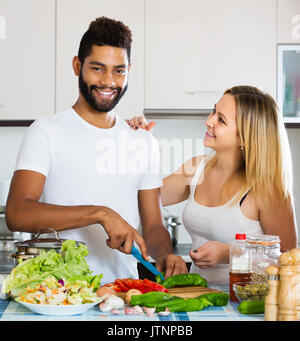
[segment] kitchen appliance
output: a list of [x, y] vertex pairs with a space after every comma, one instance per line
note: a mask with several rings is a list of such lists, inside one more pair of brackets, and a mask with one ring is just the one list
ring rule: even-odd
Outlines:
[[12, 254], [15, 250], [15, 243], [17, 240], [12, 236], [0, 236], [0, 272], [1, 274], [5, 274], [10, 273], [11, 270], [14, 266], [14, 261], [11, 256]]
[[[12, 256], [15, 260], [15, 265], [17, 265], [19, 259], [25, 260], [31, 258], [35, 257], [43, 251], [49, 251], [53, 248], [56, 252], [60, 253], [62, 243], [66, 240], [60, 238], [57, 231], [51, 228], [46, 228], [40, 230], [33, 239], [17, 242], [15, 244], [16, 248], [16, 252]], [[48, 235], [46, 238], [41, 238], [41, 234], [47, 233], [47, 231], [54, 234], [56, 236], [50, 239]], [[84, 242], [76, 241], [77, 245], [80, 244], [84, 244]]]
[[175, 248], [177, 246], [178, 240], [178, 228], [181, 224], [178, 220], [179, 218], [171, 215], [169, 216], [164, 217], [166, 228], [167, 228], [171, 238], [173, 248]]

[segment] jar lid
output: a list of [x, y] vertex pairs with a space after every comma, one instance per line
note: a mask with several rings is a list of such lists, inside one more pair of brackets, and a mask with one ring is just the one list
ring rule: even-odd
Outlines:
[[280, 243], [280, 239], [279, 236], [273, 235], [254, 234], [248, 236], [246, 241], [251, 244], [257, 244], [265, 246]]
[[235, 235], [235, 239], [238, 240], [246, 240], [246, 234], [244, 233], [238, 233]]

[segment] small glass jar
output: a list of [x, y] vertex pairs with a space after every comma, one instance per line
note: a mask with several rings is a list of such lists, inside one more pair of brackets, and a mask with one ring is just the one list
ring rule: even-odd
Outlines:
[[249, 250], [250, 257], [251, 277], [251, 282], [267, 283], [268, 277], [265, 271], [266, 267], [270, 265], [278, 265], [278, 260], [281, 254], [280, 249], [280, 240], [278, 236], [272, 235], [264, 235], [254, 234], [247, 237], [247, 243]]

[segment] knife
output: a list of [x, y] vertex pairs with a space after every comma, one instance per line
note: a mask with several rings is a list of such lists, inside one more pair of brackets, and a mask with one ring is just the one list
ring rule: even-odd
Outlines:
[[146, 261], [138, 250], [135, 246], [132, 246], [131, 254], [138, 260], [151, 272], [155, 275], [159, 275], [160, 276], [163, 281], [164, 279], [164, 278], [160, 272], [148, 261]]

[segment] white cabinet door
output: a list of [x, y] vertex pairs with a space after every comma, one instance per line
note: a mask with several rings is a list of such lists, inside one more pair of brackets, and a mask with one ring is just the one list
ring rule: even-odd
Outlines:
[[145, 108], [174, 109], [204, 109], [211, 108], [224, 90], [235, 85], [254, 85], [266, 91], [275, 97], [276, 91], [276, 0], [254, 0], [250, 1], [232, 0], [223, 1], [217, 0], [145, 0]]
[[108, 1], [104, 0], [85, 0], [83, 5], [82, 0], [57, 0], [57, 46], [56, 99], [56, 111], [62, 111], [74, 104], [78, 96], [78, 78], [74, 75], [72, 67], [72, 58], [78, 54], [79, 45], [81, 38], [88, 28], [90, 22], [100, 16], [104, 16], [121, 21], [131, 29], [132, 33], [131, 70], [129, 74], [129, 83], [127, 92], [118, 105], [116, 111], [124, 118], [142, 114], [144, 106], [144, 1], [138, 0], [112, 0]]
[[277, 23], [278, 21], [278, 35], [277, 39], [278, 43], [283, 43], [300, 44], [300, 0], [278, 0], [278, 18]]
[[2, 33], [5, 33], [0, 40], [0, 120], [25, 120], [34, 119], [41, 116], [49, 115], [54, 113], [55, 57], [55, 2], [51, 0], [1, 0], [0, 5], [0, 10]]

